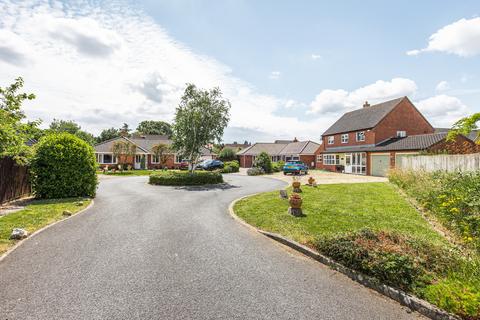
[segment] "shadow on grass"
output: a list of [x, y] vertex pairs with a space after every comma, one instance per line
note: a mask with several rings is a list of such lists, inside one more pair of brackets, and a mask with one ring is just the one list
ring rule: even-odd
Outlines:
[[227, 190], [237, 188], [239, 188], [239, 186], [235, 186], [227, 183], [223, 183], [219, 184], [200, 185], [184, 186], [179, 186], [175, 187], [176, 190], [197, 191], [219, 190]]

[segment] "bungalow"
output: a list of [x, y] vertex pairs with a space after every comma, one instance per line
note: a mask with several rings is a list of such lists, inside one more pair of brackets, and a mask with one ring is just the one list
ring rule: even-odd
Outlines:
[[[123, 137], [119, 137], [105, 141], [94, 146], [97, 163], [101, 166], [112, 165], [116, 165], [120, 163], [130, 165], [136, 169], [141, 169], [142, 165], [146, 169], [159, 169], [162, 165], [152, 150], [155, 145], [162, 144], [171, 145], [172, 141], [167, 136], [157, 135], [141, 135], [143, 136]], [[113, 145], [119, 141], [124, 141], [132, 144], [136, 147], [135, 156], [122, 156], [120, 160], [112, 153]], [[179, 154], [173, 152], [168, 154], [165, 165], [164, 166], [168, 168], [179, 168], [183, 160]], [[202, 154], [200, 160], [212, 159], [216, 156], [211, 151], [206, 148], [202, 148]]]
[[320, 146], [320, 144], [310, 141], [297, 141], [296, 139], [292, 141], [278, 140], [272, 143], [256, 143], [238, 152], [237, 153], [241, 167], [246, 168], [252, 167], [256, 157], [262, 152], [266, 152], [271, 158], [272, 162], [283, 161], [289, 161], [298, 160], [302, 161], [310, 167], [315, 168], [315, 152]]
[[369, 105], [367, 101], [362, 108], [346, 113], [322, 134], [322, 145], [316, 152], [316, 168], [347, 173], [380, 176], [385, 176], [388, 169], [397, 167], [403, 157], [425, 152], [436, 153], [471, 153], [478, 152], [478, 146], [466, 136], [458, 136], [455, 142], [446, 142], [447, 131], [436, 131], [428, 121], [406, 96], [375, 105]]

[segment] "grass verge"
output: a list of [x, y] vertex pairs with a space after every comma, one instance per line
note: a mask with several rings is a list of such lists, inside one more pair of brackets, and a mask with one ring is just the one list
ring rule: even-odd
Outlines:
[[0, 256], [10, 248], [15, 245], [18, 241], [9, 239], [11, 233], [14, 228], [22, 228], [28, 231], [30, 234], [48, 225], [65, 218], [63, 211], [67, 210], [75, 213], [87, 207], [92, 200], [87, 198], [68, 198], [64, 199], [33, 200], [22, 210], [0, 217]]

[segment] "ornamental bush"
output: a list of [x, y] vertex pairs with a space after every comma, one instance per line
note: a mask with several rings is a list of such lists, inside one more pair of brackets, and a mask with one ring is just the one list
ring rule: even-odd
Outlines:
[[266, 173], [265, 172], [262, 168], [254, 167], [253, 168], [249, 168], [247, 171], [247, 175], [252, 176], [262, 175]]
[[272, 173], [272, 164], [270, 156], [265, 152], [261, 152], [256, 158], [254, 163], [254, 167], [261, 168], [262, 168], [265, 173]]
[[223, 183], [223, 179], [222, 175], [218, 172], [200, 171], [192, 173], [187, 171], [163, 171], [150, 175], [149, 179], [149, 183], [155, 185], [181, 186], [196, 185], [214, 184]]
[[233, 161], [229, 161], [224, 163], [224, 168], [222, 169], [221, 170], [222, 173], [232, 173], [239, 172], [239, 167], [240, 169], [239, 162], [235, 160]]
[[285, 162], [283, 161], [279, 161], [277, 162], [273, 162], [272, 165], [272, 171], [275, 172], [279, 172], [283, 171], [283, 166], [284, 168]]
[[237, 158], [234, 150], [230, 148], [225, 148], [221, 150], [218, 156], [219, 160], [224, 161], [232, 161], [236, 159]]
[[32, 187], [35, 196], [39, 198], [56, 198], [79, 197], [87, 196], [94, 197], [96, 193], [97, 182], [96, 167], [96, 162], [93, 148], [83, 140], [69, 133], [53, 133], [42, 138], [36, 146], [34, 155], [31, 163]]

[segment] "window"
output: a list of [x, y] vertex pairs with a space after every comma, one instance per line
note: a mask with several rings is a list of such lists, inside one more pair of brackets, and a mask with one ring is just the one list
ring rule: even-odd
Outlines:
[[322, 162], [322, 155], [317, 155], [316, 158], [317, 162]]
[[406, 131], [397, 131], [397, 137], [406, 137]]
[[117, 160], [115, 156], [112, 155], [114, 154], [97, 154], [97, 162], [100, 164], [116, 164], [117, 162]]
[[330, 154], [325, 154], [323, 157], [323, 163], [326, 165], [339, 165], [340, 163], [340, 155]]
[[292, 156], [286, 156], [286, 158], [285, 158], [287, 162], [290, 161], [298, 161], [300, 160], [299, 156], [295, 156], [291, 155]]
[[334, 144], [334, 136], [328, 136], [328, 144]]
[[347, 134], [342, 134], [341, 137], [341, 143], [348, 143], [349, 139], [349, 135]]
[[152, 163], [157, 164], [160, 162], [159, 159], [160, 158], [156, 155], [153, 154], [151, 155], [152, 159]]
[[175, 154], [175, 163], [181, 163], [183, 160], [181, 155]]
[[365, 132], [363, 131], [359, 131], [361, 132], [357, 132], [356, 135], [356, 141], [365, 141]]

